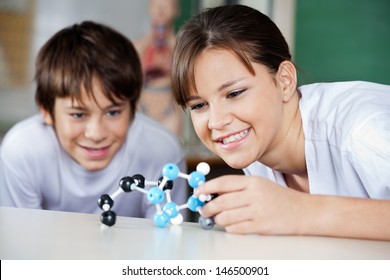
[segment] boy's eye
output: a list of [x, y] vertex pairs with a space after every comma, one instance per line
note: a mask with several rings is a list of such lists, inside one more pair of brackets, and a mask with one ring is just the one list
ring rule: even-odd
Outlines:
[[73, 113], [69, 115], [73, 117], [73, 118], [80, 119], [84, 117], [85, 117], [85, 113]]
[[112, 116], [116, 116], [120, 114], [121, 112], [121, 110], [111, 110], [107, 112], [107, 115]]

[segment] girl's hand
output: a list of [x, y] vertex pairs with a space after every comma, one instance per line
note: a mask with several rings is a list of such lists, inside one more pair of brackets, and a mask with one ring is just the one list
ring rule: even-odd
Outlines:
[[227, 232], [238, 233], [277, 234], [283, 235], [300, 233], [300, 224], [305, 218], [305, 202], [309, 195], [290, 189], [280, 186], [269, 180], [261, 177], [238, 175], [227, 175], [206, 182], [197, 188], [197, 194], [219, 194], [216, 198], [207, 203], [203, 208], [202, 213], [205, 217], [209, 217], [214, 216], [215, 224], [225, 227]]

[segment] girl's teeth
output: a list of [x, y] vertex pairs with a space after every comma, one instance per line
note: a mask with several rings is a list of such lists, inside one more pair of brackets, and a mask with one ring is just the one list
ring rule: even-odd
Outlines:
[[248, 131], [246, 130], [244, 131], [243, 131], [237, 134], [233, 135], [232, 135], [229, 137], [222, 140], [223, 144], [227, 144], [237, 141], [241, 139], [246, 135]]

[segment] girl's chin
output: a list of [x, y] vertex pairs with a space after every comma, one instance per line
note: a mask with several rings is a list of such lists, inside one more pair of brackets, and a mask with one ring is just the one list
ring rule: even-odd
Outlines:
[[230, 167], [234, 169], [241, 170], [247, 167], [248, 165], [234, 163], [232, 164], [227, 163]]
[[239, 159], [234, 159], [230, 157], [226, 157], [220, 156], [224, 162], [232, 168], [235, 169], [243, 169], [250, 165], [251, 163], [246, 160], [241, 158]]

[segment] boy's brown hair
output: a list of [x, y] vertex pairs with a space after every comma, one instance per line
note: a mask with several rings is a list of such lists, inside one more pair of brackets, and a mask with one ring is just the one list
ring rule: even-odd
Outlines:
[[131, 112], [133, 118], [140, 95], [143, 77], [141, 65], [138, 55], [131, 41], [115, 30], [107, 26], [90, 21], [86, 21], [63, 29], [58, 32], [46, 42], [39, 52], [36, 61], [36, 72], [35, 76], [36, 86], [36, 103], [49, 113], [54, 120], [53, 110], [56, 98], [70, 97], [74, 100], [81, 102], [81, 89], [84, 89], [93, 99], [92, 80], [98, 81], [106, 97], [115, 103], [115, 99], [129, 100]]

